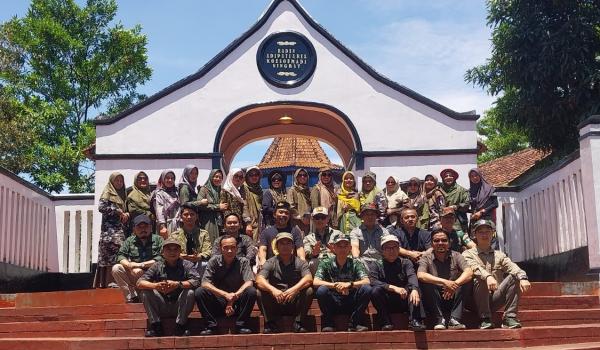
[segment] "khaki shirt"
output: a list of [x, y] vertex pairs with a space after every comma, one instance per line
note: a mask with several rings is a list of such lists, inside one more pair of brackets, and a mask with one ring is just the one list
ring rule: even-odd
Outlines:
[[499, 284], [504, 278], [506, 274], [514, 275], [519, 279], [527, 278], [526, 272], [519, 268], [518, 265], [511, 261], [505, 253], [491, 249], [484, 251], [480, 251], [477, 247], [466, 250], [462, 253], [465, 259], [473, 271], [475, 276], [473, 277], [485, 281], [491, 274]]
[[436, 259], [433, 251], [424, 253], [419, 260], [417, 272], [423, 272], [428, 273], [436, 277], [454, 281], [458, 279], [466, 269], [470, 267], [461, 254], [452, 250], [448, 250], [445, 261], [440, 261]]

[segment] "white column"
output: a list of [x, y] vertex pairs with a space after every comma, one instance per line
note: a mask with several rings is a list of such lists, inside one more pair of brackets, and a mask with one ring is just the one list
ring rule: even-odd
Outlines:
[[596, 115], [591, 117], [580, 124], [580, 155], [582, 170], [582, 178], [583, 188], [587, 190], [583, 192], [589, 255], [590, 270], [600, 270], [600, 115]]

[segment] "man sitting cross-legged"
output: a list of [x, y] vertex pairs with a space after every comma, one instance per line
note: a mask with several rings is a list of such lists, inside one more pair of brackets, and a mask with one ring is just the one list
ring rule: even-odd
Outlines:
[[194, 306], [194, 290], [199, 284], [200, 278], [194, 264], [180, 257], [182, 249], [179, 241], [173, 238], [169, 238], [162, 243], [162, 254], [164, 261], [158, 261], [144, 273], [137, 283], [137, 287], [141, 290], [144, 307], [151, 325], [145, 335], [149, 337], [162, 336], [162, 330], [161, 317], [176, 317], [176, 323], [175, 334], [179, 336], [186, 336], [190, 335], [187, 325], [188, 317]]
[[152, 226], [150, 218], [143, 214], [136, 216], [133, 222], [133, 234], [124, 241], [118, 253], [117, 262], [112, 268], [112, 275], [125, 297], [127, 303], [139, 303], [140, 301], [135, 288], [137, 281], [144, 273], [144, 271], [151, 267], [155, 262], [162, 259], [160, 255], [163, 241], [161, 237], [151, 233]]
[[[419, 261], [417, 274], [424, 297], [426, 310], [437, 319], [434, 329], [464, 329], [465, 325], [461, 323], [463, 308], [463, 299], [472, 278], [472, 271], [461, 254], [450, 249], [449, 233], [441, 229], [432, 230], [431, 238], [433, 250], [423, 254]], [[449, 313], [450, 317], [447, 322], [444, 313]]]
[[333, 252], [336, 256], [321, 261], [315, 274], [313, 284], [317, 289], [316, 294], [321, 312], [321, 326], [323, 332], [331, 332], [335, 330], [333, 317], [337, 314], [346, 313], [351, 313], [348, 331], [365, 331], [369, 329], [362, 324], [364, 312], [368, 305], [371, 293], [370, 282], [364, 265], [357, 259], [348, 256], [351, 250], [350, 237], [344, 234], [335, 236], [333, 243]]
[[408, 311], [409, 319], [409, 329], [416, 331], [424, 331], [425, 327], [422, 321], [424, 317], [424, 313], [421, 303], [419, 287], [417, 277], [414, 270], [413, 263], [409, 260], [398, 256], [399, 245], [399, 241], [397, 237], [393, 235], [387, 235], [382, 238], [381, 243], [383, 254], [383, 259], [372, 264], [369, 273], [372, 288], [371, 297], [372, 302], [377, 310], [377, 314], [380, 322], [382, 331], [389, 331], [394, 329], [390, 316], [390, 312], [404, 312]]
[[495, 250], [490, 246], [495, 233], [495, 226], [490, 220], [479, 220], [472, 225], [476, 243], [476, 247], [463, 252], [465, 259], [474, 272], [473, 291], [475, 302], [481, 320], [480, 329], [492, 328], [491, 311], [496, 310], [505, 304], [502, 328], [520, 328], [521, 324], [517, 318], [518, 306], [521, 293], [528, 291], [531, 285], [525, 272], [507, 257], [503, 252]]
[[294, 331], [298, 333], [307, 332], [302, 322], [307, 313], [312, 301], [312, 275], [306, 261], [294, 256], [294, 244], [293, 237], [290, 233], [282, 232], [275, 237], [276, 256], [268, 259], [256, 277], [256, 282], [258, 289], [258, 300], [265, 319], [264, 333], [278, 333], [277, 322], [282, 315], [295, 315]]
[[256, 290], [253, 286], [254, 276], [249, 262], [246, 258], [237, 256], [237, 239], [229, 235], [220, 236], [220, 243], [221, 254], [212, 257], [208, 263], [202, 281], [201, 287], [196, 290], [195, 295], [199, 309], [208, 326], [200, 333], [204, 335], [216, 334], [217, 317], [237, 315], [236, 322], [236, 332], [242, 334], [253, 333], [247, 324], [256, 300]]

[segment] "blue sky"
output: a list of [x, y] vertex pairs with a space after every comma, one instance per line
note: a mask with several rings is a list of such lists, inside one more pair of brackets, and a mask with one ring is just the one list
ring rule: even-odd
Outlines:
[[[490, 30], [486, 25], [486, 10], [484, 0], [445, 0], [425, 1], [403, 0], [300, 0], [301, 4], [316, 21], [376, 70], [389, 78], [457, 111], [475, 110], [480, 114], [490, 107], [493, 99], [478, 88], [474, 88], [463, 81], [463, 76], [467, 68], [483, 63], [490, 54]], [[254, 24], [269, 4], [270, 0], [224, 0], [218, 1], [196, 0], [119, 0], [118, 20], [128, 27], [139, 24], [148, 38], [149, 64], [154, 71], [152, 79], [139, 89], [142, 93], [150, 95], [196, 71], [232, 41]], [[240, 151], [234, 161], [234, 166], [245, 166], [259, 162], [270, 142], [264, 139], [249, 145]], [[3, 0], [0, 21], [5, 21], [14, 15], [24, 16], [30, 1], [20, 0]], [[339, 163], [339, 157], [330, 147], [324, 147], [332, 160]]]

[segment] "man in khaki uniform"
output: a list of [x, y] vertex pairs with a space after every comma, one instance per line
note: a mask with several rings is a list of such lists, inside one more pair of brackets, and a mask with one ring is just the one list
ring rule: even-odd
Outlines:
[[518, 305], [521, 293], [528, 291], [531, 286], [525, 272], [514, 263], [503, 252], [491, 249], [491, 241], [495, 234], [495, 225], [490, 220], [480, 220], [471, 225], [477, 246], [464, 252], [463, 255], [474, 273], [474, 286], [473, 291], [476, 307], [481, 320], [480, 329], [494, 328], [491, 322], [491, 312], [496, 310], [505, 305], [502, 328], [521, 328], [521, 323], [517, 320]]

